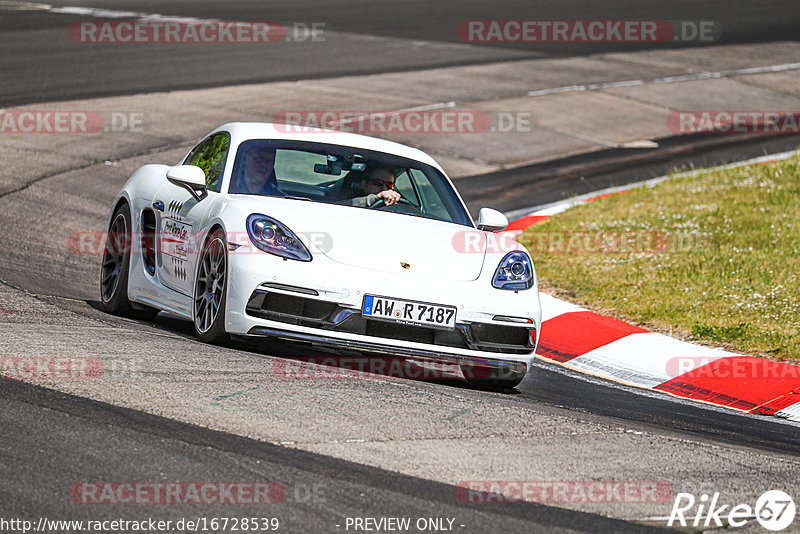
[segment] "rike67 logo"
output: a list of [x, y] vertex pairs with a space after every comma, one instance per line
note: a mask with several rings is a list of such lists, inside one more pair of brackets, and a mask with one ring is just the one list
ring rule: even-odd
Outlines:
[[717, 491], [711, 496], [704, 494], [697, 499], [690, 493], [677, 493], [672, 510], [666, 526], [715, 528], [726, 527], [743, 527], [755, 519], [764, 528], [771, 531], [782, 531], [793, 523], [796, 512], [796, 507], [793, 498], [785, 492], [778, 490], [770, 490], [762, 494], [757, 500], [754, 506], [744, 503], [734, 505], [720, 501], [720, 495]]

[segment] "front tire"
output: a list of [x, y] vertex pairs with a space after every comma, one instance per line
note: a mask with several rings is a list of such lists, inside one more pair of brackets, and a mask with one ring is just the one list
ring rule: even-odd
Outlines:
[[197, 337], [203, 342], [221, 345], [227, 344], [230, 340], [230, 336], [225, 330], [225, 314], [227, 291], [227, 247], [224, 231], [216, 230], [207, 239], [202, 250], [195, 283], [193, 306], [194, 326]]
[[123, 203], [115, 210], [108, 230], [102, 262], [101, 270], [100, 285], [101, 306], [104, 311], [116, 315], [130, 315], [132, 311], [131, 303], [128, 298], [127, 291], [131, 249], [131, 212], [127, 203]]

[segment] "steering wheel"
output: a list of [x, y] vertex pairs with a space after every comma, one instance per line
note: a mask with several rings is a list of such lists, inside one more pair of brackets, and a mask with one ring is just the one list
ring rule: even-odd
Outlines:
[[[378, 198], [377, 200], [367, 207], [371, 209], [376, 209], [381, 207], [386, 204], [384, 198]], [[404, 198], [402, 196], [397, 202], [397, 204], [405, 204], [418, 209], [416, 206]]]

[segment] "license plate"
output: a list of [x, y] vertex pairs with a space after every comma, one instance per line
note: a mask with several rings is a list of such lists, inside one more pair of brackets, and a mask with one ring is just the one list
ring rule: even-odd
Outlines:
[[454, 329], [456, 321], [456, 308], [452, 306], [447, 306], [369, 295], [365, 295], [362, 308], [362, 315], [369, 318], [387, 321], [411, 324], [421, 324], [437, 328]]

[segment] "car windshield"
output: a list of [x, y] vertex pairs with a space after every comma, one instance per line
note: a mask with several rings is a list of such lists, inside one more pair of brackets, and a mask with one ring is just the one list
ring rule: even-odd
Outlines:
[[[356, 208], [381, 210], [472, 226], [469, 216], [449, 182], [440, 171], [425, 163], [385, 153], [349, 147], [319, 143], [271, 140], [250, 140], [240, 144], [236, 155], [228, 193], [298, 198], [315, 202], [333, 203]], [[376, 196], [382, 190], [394, 190], [400, 195], [398, 203], [387, 205]]]

